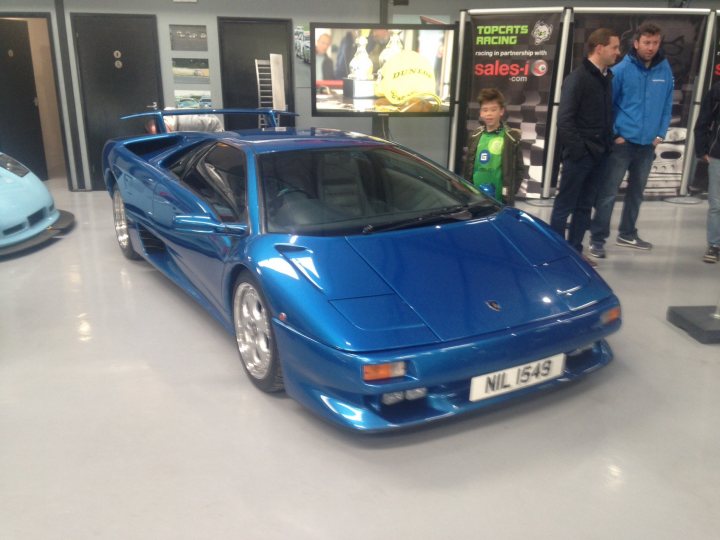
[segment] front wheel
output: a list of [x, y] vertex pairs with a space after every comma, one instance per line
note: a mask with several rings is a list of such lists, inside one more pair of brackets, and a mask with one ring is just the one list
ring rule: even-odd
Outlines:
[[132, 260], [140, 259], [139, 255], [134, 249], [130, 240], [128, 224], [124, 202], [118, 186], [113, 192], [113, 211], [115, 231], [118, 244], [124, 256]]
[[239, 278], [234, 290], [233, 303], [233, 317], [238, 350], [246, 373], [255, 386], [266, 392], [276, 392], [284, 389], [282, 371], [278, 356], [271, 323], [271, 315], [267, 308], [267, 304], [259, 286], [249, 273], [243, 273]]

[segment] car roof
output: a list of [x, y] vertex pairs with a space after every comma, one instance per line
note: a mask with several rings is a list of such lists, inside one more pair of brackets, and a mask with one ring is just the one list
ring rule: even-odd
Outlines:
[[295, 150], [302, 150], [348, 146], [386, 146], [390, 144], [386, 141], [358, 133], [322, 128], [315, 128], [301, 129], [280, 127], [252, 130], [244, 130], [221, 132], [216, 133], [219, 139], [232, 140], [252, 147], [256, 153], [260, 153]]

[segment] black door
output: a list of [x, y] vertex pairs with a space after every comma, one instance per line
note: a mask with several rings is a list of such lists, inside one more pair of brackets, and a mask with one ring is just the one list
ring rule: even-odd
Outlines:
[[146, 111], [153, 102], [162, 108], [162, 88], [159, 59], [156, 16], [132, 15], [72, 14], [72, 26], [77, 56], [92, 189], [104, 189], [101, 165], [101, 155], [103, 146], [108, 139], [142, 133], [143, 127], [141, 121], [121, 121], [120, 116]]
[[[282, 55], [285, 87], [285, 96], [288, 110], [294, 111], [293, 79], [293, 32], [291, 20], [218, 18], [219, 30], [221, 73], [223, 92], [223, 106], [230, 108], [258, 108], [258, 98], [255, 65], [255, 59], [269, 60], [270, 53]], [[240, 129], [257, 127], [258, 123], [255, 117], [235, 116], [225, 118], [226, 129]], [[292, 118], [283, 119], [283, 125], [293, 125]]]
[[0, 150], [15, 158], [27, 166], [41, 179], [47, 179], [47, 168], [42, 137], [42, 131], [40, 121], [27, 22], [18, 20], [0, 19]]

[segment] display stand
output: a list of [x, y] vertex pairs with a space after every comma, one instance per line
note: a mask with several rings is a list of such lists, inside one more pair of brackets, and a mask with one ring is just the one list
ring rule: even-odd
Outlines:
[[372, 117], [372, 135], [386, 140], [392, 140], [390, 135], [389, 126], [389, 116], [385, 115], [376, 115]]
[[667, 315], [667, 320], [671, 323], [687, 332], [695, 339], [701, 343], [706, 344], [720, 343], [720, 300], [719, 298], [717, 306], [672, 306], [668, 308]]
[[554, 203], [554, 199], [550, 198], [531, 199], [527, 198], [523, 200], [527, 205], [542, 207], [552, 207]]
[[662, 200], [665, 202], [676, 204], [691, 205], [698, 204], [702, 202], [702, 200], [696, 197], [688, 195], [681, 196], [669, 197]]

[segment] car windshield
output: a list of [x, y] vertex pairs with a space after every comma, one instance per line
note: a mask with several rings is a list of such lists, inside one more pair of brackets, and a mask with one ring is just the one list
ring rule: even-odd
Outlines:
[[264, 198], [266, 227], [268, 232], [321, 236], [363, 234], [370, 234], [386, 230], [407, 228], [490, 215], [500, 210], [499, 203], [447, 171], [402, 150], [392, 147], [368, 146], [268, 153], [259, 156], [259, 167]]

